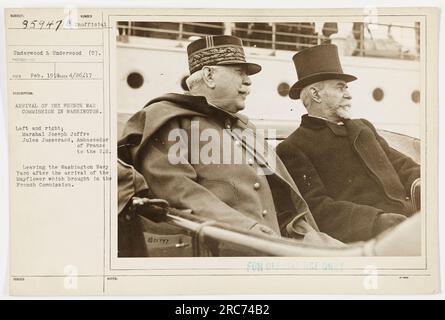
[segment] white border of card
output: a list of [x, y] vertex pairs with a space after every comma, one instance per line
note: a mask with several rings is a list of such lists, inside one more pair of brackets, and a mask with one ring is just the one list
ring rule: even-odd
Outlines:
[[[7, 94], [9, 113], [10, 208], [10, 270], [9, 285], [11, 295], [93, 295], [250, 294], [320, 294], [327, 293], [348, 294], [430, 294], [439, 292], [438, 174], [438, 58], [439, 10], [432, 8], [317, 9], [119, 9], [95, 9], [78, 6], [77, 13], [92, 16], [96, 24], [89, 29], [79, 30], [57, 36], [53, 33], [24, 30], [19, 24], [21, 19], [58, 20], [67, 17], [66, 8], [15, 8], [5, 9], [5, 17], [7, 76]], [[100, 116], [84, 121], [80, 117], [68, 120], [56, 115], [46, 117], [47, 125], [76, 126], [85, 131], [91, 130], [97, 136], [107, 137], [111, 147], [117, 144], [116, 53], [116, 21], [218, 21], [225, 22], [248, 21], [317, 21], [352, 22], [369, 18], [370, 13], [382, 23], [420, 21], [420, 57], [421, 127], [422, 207], [421, 211], [422, 239], [421, 255], [409, 257], [210, 257], [176, 258], [117, 258], [117, 188], [116, 149], [110, 147], [110, 154], [87, 158], [78, 155], [71, 157], [66, 147], [46, 153], [35, 147], [21, 147], [16, 130], [19, 125], [40, 125], [39, 118], [20, 115], [13, 107], [19, 98], [13, 91], [33, 91], [33, 98], [38, 102], [56, 100], [62, 103], [76, 98], [75, 90], [87, 99], [98, 101]], [[19, 67], [11, 62], [11, 47], [56, 47], [71, 46], [96, 48], [102, 55], [90, 69], [101, 81], [83, 85], [72, 84], [73, 89], [63, 81], [50, 88], [42, 81], [16, 81], [8, 76]], [[17, 189], [12, 179], [13, 171], [33, 161], [37, 163], [97, 163], [109, 166], [111, 180], [89, 184], [72, 190], [62, 188], [57, 191]], [[73, 67], [66, 59], [66, 69]], [[35, 62], [30, 68], [39, 68]]]

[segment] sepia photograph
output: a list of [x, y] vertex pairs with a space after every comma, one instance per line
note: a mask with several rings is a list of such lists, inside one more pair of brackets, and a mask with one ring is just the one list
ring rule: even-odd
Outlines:
[[102, 8], [71, 6], [48, 8], [5, 8], [5, 77], [8, 118], [9, 230], [8, 278], [10, 295], [207, 295], [424, 294], [439, 293], [439, 122], [439, 9], [430, 7], [411, 8], [405, 7], [305, 8], [294, 6], [271, 8], [156, 8], [152, 7]]
[[142, 21], [135, 18], [116, 22], [115, 62], [116, 74], [118, 205], [118, 257], [214, 257], [279, 256], [302, 257], [420, 256], [422, 252], [421, 169], [422, 117], [421, 64], [424, 45], [420, 20], [359, 19], [347, 22], [334, 17], [323, 20], [261, 20], [249, 18], [238, 22], [203, 19], [194, 21]]

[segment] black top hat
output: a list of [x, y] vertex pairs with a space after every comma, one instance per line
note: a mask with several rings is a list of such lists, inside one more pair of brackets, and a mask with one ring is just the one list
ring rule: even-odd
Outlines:
[[261, 71], [261, 66], [254, 63], [247, 63], [246, 61], [241, 39], [233, 36], [225, 35], [220, 36], [207, 36], [192, 42], [188, 45], [187, 49], [190, 73], [191, 74], [201, 69], [205, 66], [220, 65], [247, 65], [247, 74], [252, 75]]
[[320, 81], [332, 79], [339, 79], [348, 82], [358, 79], [354, 76], [343, 73], [338, 54], [337, 46], [330, 44], [324, 44], [311, 47], [303, 50], [297, 53], [293, 56], [293, 60], [297, 72], [298, 80], [291, 88], [289, 92], [289, 97], [292, 99], [299, 99], [301, 91], [303, 88], [309, 85]]

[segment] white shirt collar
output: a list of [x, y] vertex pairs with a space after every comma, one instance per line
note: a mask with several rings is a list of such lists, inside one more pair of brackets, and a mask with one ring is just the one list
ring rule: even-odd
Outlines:
[[325, 118], [317, 116], [315, 116], [308, 114], [309, 117], [320, 119], [337, 125], [343, 126], [345, 124], [341, 121], [337, 122], [331, 121]]

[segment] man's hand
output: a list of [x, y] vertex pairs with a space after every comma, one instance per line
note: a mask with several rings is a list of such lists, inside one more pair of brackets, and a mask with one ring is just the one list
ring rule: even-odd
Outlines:
[[257, 223], [250, 229], [252, 231], [261, 233], [266, 234], [270, 236], [277, 237], [281, 237], [277, 233], [270, 228], [264, 225]]
[[373, 229], [373, 236], [376, 236], [385, 230], [394, 226], [406, 220], [406, 217], [403, 215], [395, 213], [382, 213], [375, 218]]

